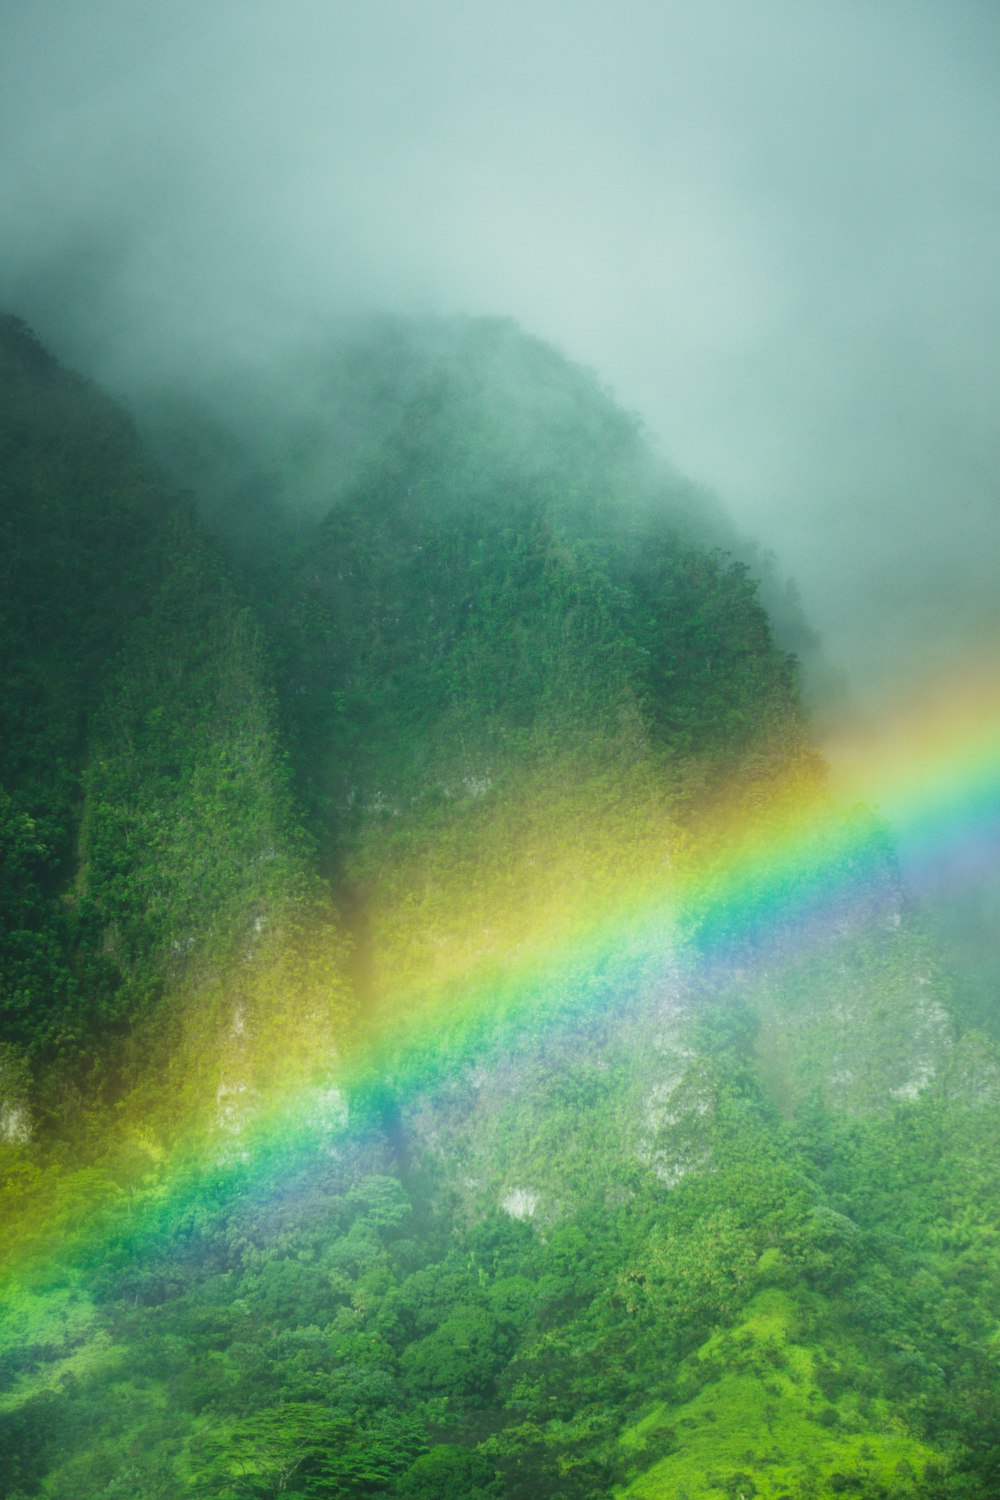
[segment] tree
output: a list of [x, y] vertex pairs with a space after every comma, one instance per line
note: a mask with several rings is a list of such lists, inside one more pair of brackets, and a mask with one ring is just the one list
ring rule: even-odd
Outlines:
[[304, 1500], [343, 1500], [389, 1493], [395, 1477], [410, 1466], [424, 1444], [422, 1430], [416, 1421], [390, 1415], [376, 1426], [361, 1428], [348, 1417], [316, 1404], [299, 1402], [265, 1409], [204, 1441], [195, 1467], [196, 1493], [208, 1500], [272, 1500], [278, 1496], [300, 1497]]
[[399, 1480], [396, 1492], [401, 1500], [453, 1500], [460, 1496], [465, 1500], [489, 1500], [499, 1494], [498, 1482], [492, 1462], [476, 1451], [449, 1444], [440, 1444], [421, 1456]]

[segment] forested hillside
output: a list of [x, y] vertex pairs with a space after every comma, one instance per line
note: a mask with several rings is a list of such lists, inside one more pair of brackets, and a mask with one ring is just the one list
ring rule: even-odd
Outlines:
[[638, 427], [588, 376], [505, 322], [375, 327], [281, 372], [297, 400], [245, 374], [223, 397], [193, 388], [147, 404], [142, 442], [125, 416], [9, 319], [0, 324], [3, 686], [0, 1126], [7, 1313], [0, 1356], [0, 1494], [19, 1500], [402, 1496], [415, 1500], [738, 1500], [846, 1496], [973, 1500], [1000, 1492], [999, 1063], [993, 1041], [965, 1026], [874, 811], [834, 807], [809, 733], [792, 646], [816, 643], [765, 567], [766, 612], [754, 557], [709, 504], [657, 464]]

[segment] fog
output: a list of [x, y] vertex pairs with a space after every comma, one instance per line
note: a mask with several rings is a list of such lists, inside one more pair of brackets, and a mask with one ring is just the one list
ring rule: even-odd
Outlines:
[[920, 676], [946, 674], [1000, 641], [997, 328], [1000, 311], [1000, 11], [992, 4], [697, 0], [512, 0], [494, 7], [442, 0], [172, 0], [4, 0], [0, 14], [0, 302], [32, 323], [57, 354], [127, 398], [185, 370], [276, 360], [328, 320], [360, 312], [507, 314], [598, 373], [627, 408], [637, 410], [673, 465], [718, 493], [740, 528], [757, 534], [799, 584], [807, 612], [871, 711]]

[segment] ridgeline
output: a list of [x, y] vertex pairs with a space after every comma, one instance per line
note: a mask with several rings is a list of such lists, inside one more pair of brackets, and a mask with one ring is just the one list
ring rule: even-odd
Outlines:
[[833, 807], [802, 706], [799, 655], [817, 672], [816, 641], [772, 569], [703, 496], [665, 469], [597, 381], [504, 321], [372, 325], [273, 373], [146, 399], [139, 427], [10, 318], [0, 321], [0, 705], [0, 1154], [6, 1319], [0, 1347], [0, 1493], [9, 1500], [218, 1500], [277, 1496], [492, 1500], [824, 1500], [831, 1496], [976, 1500], [1000, 1493], [999, 1061], [994, 1044], [953, 1014], [949, 981], [901, 886], [889, 837], [869, 810]]

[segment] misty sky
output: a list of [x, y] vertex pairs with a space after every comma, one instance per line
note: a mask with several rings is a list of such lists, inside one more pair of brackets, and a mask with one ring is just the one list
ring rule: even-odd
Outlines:
[[0, 0], [0, 303], [30, 320], [59, 355], [124, 394], [189, 360], [265, 359], [329, 316], [364, 310], [508, 314], [598, 373], [625, 405], [639, 411], [676, 467], [717, 491], [739, 524], [777, 551], [833, 653], [873, 697], [911, 671], [933, 669], [1000, 640], [1000, 370], [1000, 7], [996, 3], [772, 0], [509, 0], [496, 5], [457, 0]]

